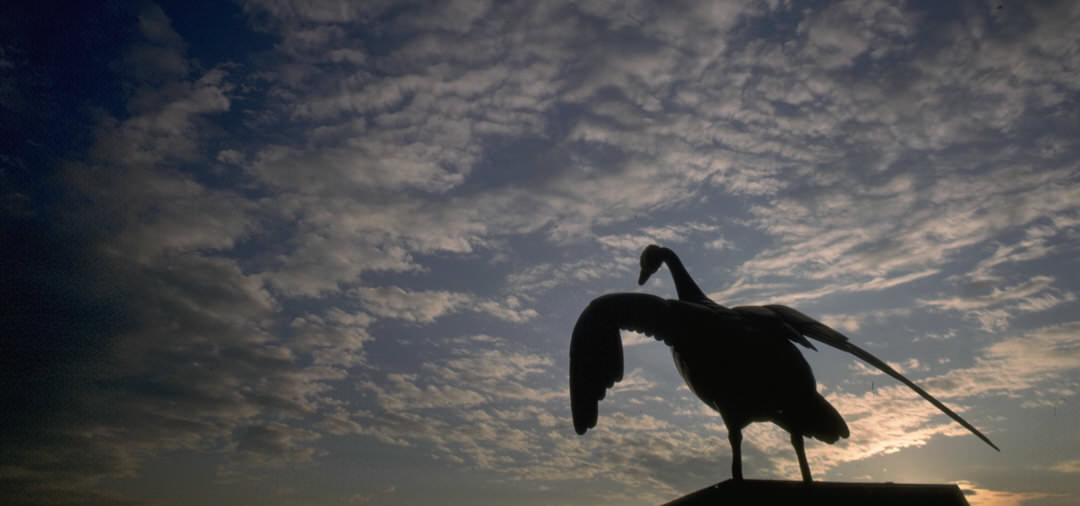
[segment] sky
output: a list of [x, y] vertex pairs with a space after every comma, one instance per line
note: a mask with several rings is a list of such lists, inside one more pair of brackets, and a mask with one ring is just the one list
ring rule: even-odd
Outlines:
[[[722, 420], [687, 391], [664, 344], [624, 332], [626, 376], [602, 403], [597, 429], [578, 437], [571, 428], [567, 355], [572, 324], [589, 301], [602, 293], [635, 291], [676, 297], [666, 268], [638, 288], [638, 255], [651, 242], [673, 248], [705, 291], [723, 305], [783, 303], [822, 320], [899, 369], [974, 424], [1002, 449], [997, 453], [902, 385], [834, 349], [803, 350], [822, 392], [847, 420], [852, 437], [831, 445], [810, 439], [806, 451], [816, 480], [960, 484], [972, 505], [1066, 505], [1080, 501], [1080, 303], [1080, 3], [1070, 1], [840, 2], [242, 0], [65, 2], [5, 1], [0, 13], [0, 501], [6, 504], [184, 505], [657, 504], [730, 477], [731, 454]], [[743, 465], [747, 478], [799, 479], [795, 456], [783, 430], [761, 422], [744, 430]]]

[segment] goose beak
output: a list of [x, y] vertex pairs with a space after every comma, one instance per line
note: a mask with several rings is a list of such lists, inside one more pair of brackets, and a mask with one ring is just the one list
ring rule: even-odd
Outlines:
[[640, 286], [644, 284], [650, 276], [651, 273], [650, 273], [643, 269], [640, 273], [639, 276], [638, 281], [638, 285]]

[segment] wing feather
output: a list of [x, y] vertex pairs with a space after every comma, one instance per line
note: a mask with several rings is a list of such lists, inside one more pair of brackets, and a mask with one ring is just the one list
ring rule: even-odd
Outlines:
[[777, 334], [782, 335], [789, 340], [812, 350], [817, 351], [811, 342], [807, 340], [803, 333], [793, 327], [783, 318], [777, 318], [777, 312], [771, 308], [774, 306], [739, 306], [731, 309], [740, 314], [745, 316], [749, 319], [757, 322], [764, 327]]
[[836, 348], [852, 354], [870, 364], [906, 385], [951, 418], [996, 450], [1001, 450], [976, 428], [916, 384], [895, 370], [885, 362], [850, 342], [848, 338], [839, 332], [812, 318], [792, 308], [781, 305], [764, 306], [778, 315], [787, 323], [805, 335]]
[[726, 323], [725, 314], [695, 303], [664, 299], [653, 295], [637, 293], [615, 293], [601, 296], [593, 300], [580, 315], [573, 330], [570, 349], [570, 392], [572, 413], [575, 430], [580, 435], [595, 426], [598, 418], [598, 401], [604, 398], [606, 390], [622, 379], [624, 371], [623, 354], [620, 330], [632, 330], [652, 337], [677, 349], [684, 340], [699, 334], [694, 330], [710, 328]]

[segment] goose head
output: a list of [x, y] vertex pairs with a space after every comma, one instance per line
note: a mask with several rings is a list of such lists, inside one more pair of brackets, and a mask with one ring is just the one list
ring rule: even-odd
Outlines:
[[640, 258], [640, 272], [638, 282], [639, 285], [643, 285], [653, 273], [657, 271], [664, 262], [664, 248], [654, 244], [650, 244], [643, 251]]

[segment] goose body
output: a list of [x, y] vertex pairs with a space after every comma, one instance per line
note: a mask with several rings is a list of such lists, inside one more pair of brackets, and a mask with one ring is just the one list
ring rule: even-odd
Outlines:
[[804, 436], [830, 443], [849, 436], [849, 429], [840, 414], [818, 391], [811, 368], [794, 344], [814, 349], [807, 336], [853, 354], [900, 380], [995, 449], [991, 441], [961, 417], [879, 359], [850, 343], [847, 337], [796, 310], [780, 305], [724, 307], [709, 299], [696, 284], [672, 250], [651, 245], [642, 253], [640, 285], [664, 263], [674, 275], [678, 301], [640, 293], [620, 293], [604, 295], [593, 300], [580, 315], [572, 334], [570, 354], [570, 387], [572, 414], [576, 433], [583, 434], [598, 422], [598, 402], [623, 374], [623, 359], [620, 330], [632, 330], [654, 337], [671, 347], [676, 368], [694, 394], [723, 417], [732, 447], [732, 477], [741, 479], [741, 432], [749, 423], [771, 421], [789, 432], [804, 481], [812, 480], [803, 445]]

